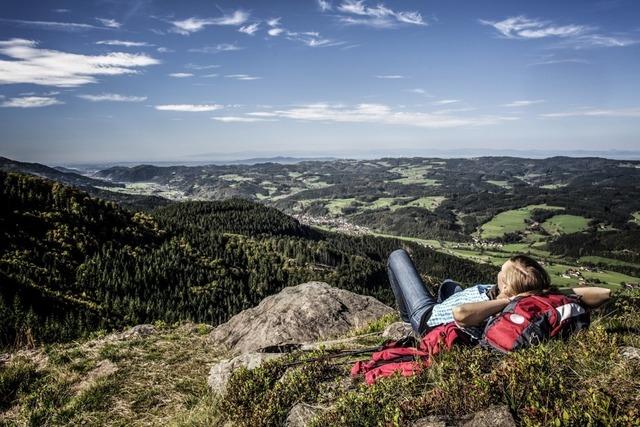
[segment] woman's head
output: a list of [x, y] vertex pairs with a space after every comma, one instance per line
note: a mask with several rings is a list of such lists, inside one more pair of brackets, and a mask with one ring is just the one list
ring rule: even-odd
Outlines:
[[539, 263], [529, 256], [523, 255], [515, 255], [504, 263], [498, 276], [498, 285], [500, 292], [508, 296], [513, 296], [527, 292], [541, 292], [551, 287], [551, 281], [549, 275]]

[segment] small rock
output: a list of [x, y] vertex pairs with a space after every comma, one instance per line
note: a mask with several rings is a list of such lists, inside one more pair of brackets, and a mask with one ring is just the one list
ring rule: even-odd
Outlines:
[[382, 337], [394, 340], [397, 340], [406, 336], [413, 335], [414, 332], [410, 323], [399, 321], [401, 322], [395, 322], [387, 326], [382, 333]]
[[156, 333], [156, 329], [153, 325], [149, 324], [141, 324], [133, 327], [123, 333], [122, 336], [123, 339], [140, 338], [148, 336]]
[[446, 423], [441, 417], [435, 416], [430, 416], [428, 417], [422, 418], [415, 421], [411, 424], [411, 427], [446, 427]]
[[321, 407], [312, 406], [308, 404], [302, 402], [295, 405], [290, 411], [285, 422], [285, 427], [304, 427], [308, 425], [311, 419], [326, 409]]
[[470, 421], [463, 424], [463, 427], [515, 427], [516, 425], [507, 405], [493, 405], [486, 409], [475, 413]]
[[89, 388], [96, 383], [97, 380], [104, 378], [116, 372], [118, 368], [114, 363], [109, 360], [105, 359], [100, 361], [94, 369], [88, 372], [84, 378], [78, 383], [71, 387], [76, 392], [81, 392]]
[[253, 369], [259, 366], [266, 361], [283, 356], [283, 353], [246, 353], [230, 359], [225, 359], [216, 364], [210, 369], [207, 383], [211, 390], [215, 393], [223, 394], [226, 390], [226, 386], [234, 370], [244, 366], [248, 369]]
[[640, 348], [633, 347], [629, 346], [624, 346], [620, 348], [620, 352], [621, 354], [624, 358], [629, 360], [636, 359], [640, 360]]

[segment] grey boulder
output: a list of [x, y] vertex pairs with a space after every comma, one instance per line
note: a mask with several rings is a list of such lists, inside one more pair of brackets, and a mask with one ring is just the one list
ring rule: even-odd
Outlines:
[[229, 321], [215, 328], [209, 336], [212, 343], [224, 346], [235, 353], [243, 353], [267, 349], [271, 351], [279, 348], [289, 350], [300, 344], [338, 336], [352, 329], [361, 327], [395, 310], [372, 297], [359, 295], [342, 289], [335, 288], [323, 282], [309, 282], [299, 285], [285, 288], [277, 294], [265, 298], [256, 307], [245, 310], [232, 317]]

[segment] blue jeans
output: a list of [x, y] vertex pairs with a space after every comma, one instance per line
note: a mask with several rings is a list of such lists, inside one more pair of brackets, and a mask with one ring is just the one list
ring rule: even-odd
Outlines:
[[443, 301], [453, 294], [462, 290], [461, 285], [447, 278], [440, 286], [437, 298], [431, 295], [415, 268], [407, 252], [401, 248], [390, 253], [387, 264], [387, 270], [390, 282], [402, 320], [411, 323], [413, 330], [421, 337], [428, 329], [427, 322], [435, 305]]

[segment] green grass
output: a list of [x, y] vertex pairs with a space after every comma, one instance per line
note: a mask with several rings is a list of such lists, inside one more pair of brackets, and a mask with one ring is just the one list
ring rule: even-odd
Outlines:
[[526, 426], [543, 425], [635, 425], [640, 417], [640, 397], [637, 392], [640, 382], [640, 363], [621, 357], [619, 347], [625, 345], [640, 346], [640, 337], [631, 331], [640, 326], [640, 294], [625, 293], [615, 298], [606, 316], [596, 316], [590, 329], [574, 335], [566, 341], [554, 340], [504, 356], [479, 347], [457, 347], [436, 356], [429, 367], [410, 377], [393, 376], [381, 380], [372, 386], [365, 385], [360, 378], [349, 380], [349, 371], [354, 359], [342, 358], [307, 362], [292, 369], [284, 368], [289, 361], [309, 359], [310, 355], [294, 354], [250, 371], [242, 369], [234, 373], [229, 384], [228, 393], [213, 405], [213, 412], [219, 413], [218, 424], [226, 422], [240, 426], [259, 426], [282, 425], [290, 408], [299, 401], [327, 409], [311, 420], [311, 427], [337, 426], [410, 426], [414, 420], [432, 415], [447, 416], [451, 424], [457, 425], [456, 420], [494, 404], [506, 405], [518, 424]]
[[486, 182], [493, 185], [503, 188], [508, 189], [512, 188], [511, 183], [510, 185], [508, 181], [500, 180], [487, 180]]
[[525, 220], [530, 219], [532, 210], [536, 209], [559, 210], [565, 209], [562, 207], [543, 205], [529, 205], [521, 208], [502, 212], [493, 217], [490, 221], [482, 225], [480, 229], [480, 236], [484, 239], [491, 239], [501, 237], [508, 233], [524, 231], [527, 227]]
[[219, 175], [218, 178], [227, 181], [240, 182], [244, 182], [253, 181], [253, 178], [239, 175], [237, 174], [226, 174], [222, 175]]
[[578, 259], [578, 262], [583, 263], [600, 264], [621, 266], [638, 267], [640, 265], [629, 262], [627, 262], [611, 258], [602, 257], [598, 256], [583, 256]]
[[635, 222], [635, 223], [640, 225], [640, 211], [636, 211], [638, 212], [633, 212], [631, 216], [632, 216], [632, 219], [629, 221]]
[[[0, 425], [76, 425], [133, 426], [170, 425], [193, 410], [201, 402], [210, 398], [206, 382], [209, 366], [221, 357], [220, 351], [210, 345], [200, 325], [184, 324], [165, 328], [148, 337], [122, 340], [110, 335], [87, 341], [52, 345], [32, 351], [28, 358], [15, 357], [0, 372], [0, 393], [4, 407], [0, 408]], [[41, 362], [30, 362], [30, 358]]]
[[575, 233], [587, 229], [590, 219], [574, 215], [555, 215], [544, 222], [541, 225], [547, 232], [553, 235], [568, 234]]
[[420, 166], [398, 167], [389, 170], [389, 172], [393, 172], [402, 175], [402, 177], [386, 182], [393, 182], [407, 185], [416, 184], [427, 186], [435, 186], [440, 185], [439, 181], [432, 179], [425, 178], [425, 174], [433, 167], [430, 165], [424, 165]]
[[397, 205], [392, 208], [397, 209], [403, 207], [407, 207], [411, 206], [423, 208], [429, 210], [433, 210], [437, 208], [442, 202], [446, 200], [446, 198], [441, 196], [425, 196], [427, 197], [422, 197], [410, 202], [405, 205]]
[[540, 186], [540, 188], [547, 189], [557, 189], [562, 188], [567, 186], [568, 184], [559, 183], [556, 183], [552, 184], [548, 184]]
[[329, 201], [325, 203], [325, 207], [328, 209], [330, 214], [336, 216], [341, 215], [344, 208], [349, 206], [355, 202], [355, 198], [345, 198], [343, 199], [334, 199]]

